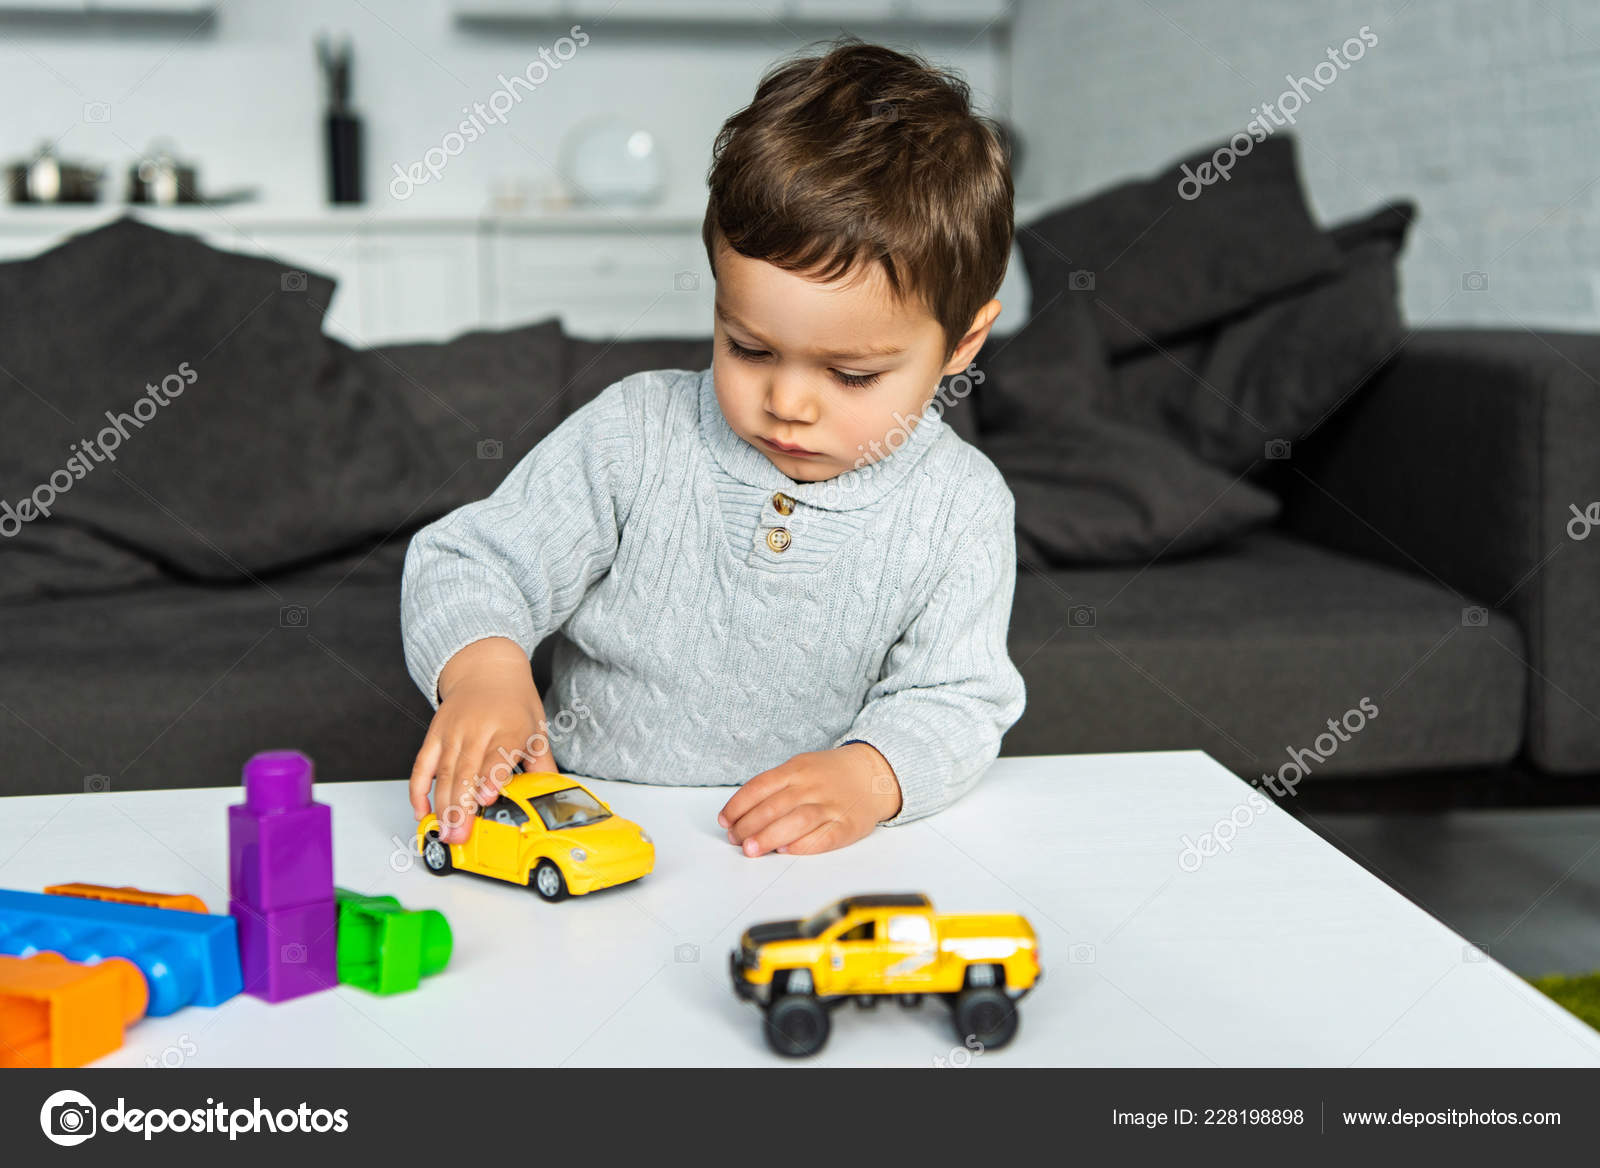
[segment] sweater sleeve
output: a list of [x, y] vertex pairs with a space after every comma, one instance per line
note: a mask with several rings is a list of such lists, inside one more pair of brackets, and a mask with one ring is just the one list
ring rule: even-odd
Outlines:
[[971, 526], [925, 608], [913, 620], [887, 655], [884, 676], [869, 690], [861, 713], [833, 747], [860, 740], [874, 746], [891, 765], [902, 792], [902, 808], [887, 825], [900, 825], [943, 809], [971, 789], [997, 756], [1002, 735], [1018, 720], [1025, 706], [1025, 681], [1008, 656], [1007, 635], [1016, 577], [1014, 501], [1007, 490], [1002, 501]]
[[637, 388], [626, 379], [611, 386], [568, 417], [521, 459], [489, 497], [460, 507], [419, 531], [408, 547], [403, 571], [401, 609], [403, 647], [410, 676], [437, 709], [439, 676], [450, 659], [472, 642], [492, 637], [510, 638], [529, 654], [573, 613], [589, 588], [609, 570], [642, 474]]

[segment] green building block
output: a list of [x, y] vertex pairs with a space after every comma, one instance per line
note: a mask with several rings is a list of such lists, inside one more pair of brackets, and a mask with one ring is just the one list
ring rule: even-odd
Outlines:
[[337, 932], [337, 973], [340, 983], [354, 985], [382, 996], [417, 989], [422, 977], [435, 974], [445, 967], [452, 951], [452, 934], [445, 916], [436, 910], [406, 910], [392, 896], [366, 896], [338, 887], [335, 891], [338, 915]]

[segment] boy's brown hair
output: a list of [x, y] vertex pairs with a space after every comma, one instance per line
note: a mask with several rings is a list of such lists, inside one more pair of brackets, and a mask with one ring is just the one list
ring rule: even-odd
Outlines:
[[737, 253], [825, 282], [840, 278], [860, 264], [880, 263], [897, 298], [917, 297], [945, 331], [947, 360], [1004, 277], [1013, 236], [1013, 186], [1004, 131], [992, 120], [972, 112], [968, 84], [918, 57], [844, 37], [824, 55], [789, 59], [766, 72], [751, 103], [725, 122], [715, 142], [702, 235], [714, 274], [718, 235]]

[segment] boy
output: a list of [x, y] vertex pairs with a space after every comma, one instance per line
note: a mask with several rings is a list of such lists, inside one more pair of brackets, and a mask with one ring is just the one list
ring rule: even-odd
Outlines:
[[[704, 371], [646, 371], [613, 384], [562, 422], [483, 500], [460, 508], [419, 532], [407, 552], [401, 601], [407, 668], [437, 710], [410, 776], [415, 815], [427, 815], [429, 786], [447, 844], [468, 839], [475, 807], [493, 799], [513, 767], [653, 783], [740, 785], [717, 819], [744, 854], [824, 852], [941, 809], [974, 785], [1025, 706], [1024, 684], [1005, 647], [1016, 572], [1012, 496], [994, 465], [946, 426], [932, 400], [942, 378], [967, 369], [994, 322], [1013, 229], [1009, 163], [993, 125], [971, 113], [966, 85], [907, 55], [847, 40], [823, 56], [790, 60], [765, 75], [751, 104], [724, 123], [714, 148], [703, 236], [716, 284], [713, 365]], [[528, 664], [535, 645], [557, 629], [549, 723]]]

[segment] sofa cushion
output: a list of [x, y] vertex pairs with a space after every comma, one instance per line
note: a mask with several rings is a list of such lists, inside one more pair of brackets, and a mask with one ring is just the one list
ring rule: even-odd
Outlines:
[[1319, 424], [1379, 369], [1405, 338], [1394, 267], [1415, 210], [1409, 203], [1396, 203], [1328, 230], [1344, 261], [1340, 271], [1261, 303], [1197, 335], [1124, 357], [1112, 367], [1114, 389], [1106, 396], [1105, 412], [1117, 419], [1164, 435], [1213, 465], [1232, 471], [1292, 454], [1293, 443]]
[[1525, 682], [1523, 638], [1513, 622], [1491, 613], [1492, 628], [1463, 620], [1463, 599], [1428, 579], [1333, 552], [1274, 531], [1263, 530], [1201, 558], [1143, 568], [1019, 569], [1008, 644], [1028, 686], [1028, 708], [1005, 738], [1003, 753], [1027, 754], [1199, 748], [1248, 779], [1288, 764], [1291, 750], [1314, 750], [1328, 723], [1369, 699], [1379, 713], [1320, 762], [1303, 755], [1317, 775], [1504, 763], [1516, 754], [1523, 738]]
[[1111, 395], [1111, 373], [1103, 341], [1093, 325], [1089, 295], [1063, 290], [1038, 308], [1021, 331], [988, 339], [976, 360], [984, 379], [974, 396], [980, 410], [977, 444], [1003, 474], [1015, 498], [1018, 550], [1026, 558], [1053, 565], [1126, 562], [1198, 551], [1272, 519], [1278, 512], [1277, 499], [1237, 475], [1220, 471], [1188, 453], [1180, 444], [1158, 430], [1126, 424], [1102, 413]]
[[1014, 333], [989, 336], [974, 362], [985, 378], [975, 396], [979, 436], [1010, 433], [1037, 434], [1057, 432], [1067, 418], [1085, 410], [1098, 409], [1111, 392], [1112, 373], [1104, 343], [1093, 322], [1092, 298], [1079, 292], [1059, 292], [1047, 301], [1037, 301], [1027, 323]]
[[1013, 494], [1018, 552], [1022, 558], [1053, 565], [1144, 562], [1157, 555], [1181, 555], [1207, 548], [1273, 519], [1281, 509], [1277, 497], [1238, 476], [1221, 472], [1156, 434], [1081, 410], [1062, 416], [1053, 430], [1031, 434], [995, 434], [981, 440], [982, 449], [1001, 472]]
[[[0, 394], [0, 498], [14, 506], [52, 479], [59, 486], [48, 515], [32, 518], [24, 527], [62, 522], [125, 553], [107, 565], [96, 586], [120, 587], [144, 577], [131, 561], [139, 557], [173, 576], [209, 580], [246, 580], [381, 534], [389, 526], [397, 493], [419, 500], [434, 485], [420, 469], [418, 436], [389, 404], [324, 377], [332, 352], [320, 326], [334, 282], [269, 258], [221, 252], [197, 239], [125, 218], [72, 238], [37, 257], [0, 265], [0, 361], [10, 373]], [[6, 576], [0, 595], [12, 599], [67, 590], [83, 578], [69, 566], [63, 578]]]
[[1300, 184], [1293, 137], [1280, 133], [1258, 144], [1234, 165], [1226, 181], [1216, 181], [1189, 199], [1179, 192], [1186, 172], [1209, 162], [1220, 147], [1212, 146], [1147, 179], [1128, 182], [1052, 212], [1017, 229], [1017, 241], [1027, 270], [1033, 304], [1043, 304], [1060, 292], [1090, 293], [1097, 304], [1094, 320], [1113, 356], [1159, 342], [1245, 309], [1273, 295], [1340, 269], [1339, 251], [1310, 218]]
[[384, 488], [390, 529], [412, 530], [460, 505], [490, 495], [513, 466], [561, 421], [568, 411], [563, 367], [566, 341], [558, 319], [552, 318], [513, 328], [471, 331], [445, 341], [396, 344], [358, 351], [333, 340], [328, 341], [339, 396], [379, 402], [388, 420], [404, 427], [419, 461], [409, 476]]

